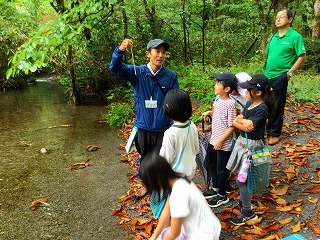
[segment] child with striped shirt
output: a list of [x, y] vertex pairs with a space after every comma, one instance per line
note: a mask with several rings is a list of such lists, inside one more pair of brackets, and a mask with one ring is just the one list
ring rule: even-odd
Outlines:
[[232, 151], [232, 134], [234, 130], [233, 121], [237, 115], [237, 111], [234, 100], [229, 96], [231, 92], [237, 88], [238, 81], [235, 75], [229, 72], [224, 72], [220, 73], [213, 73], [212, 75], [217, 81], [215, 85], [215, 90], [216, 98], [213, 104], [212, 111], [208, 111], [202, 114], [203, 119], [209, 115], [212, 115], [212, 132], [207, 151], [211, 167], [212, 187], [208, 192], [203, 192], [204, 196], [208, 201], [208, 205], [211, 207], [216, 207], [229, 202], [229, 198], [226, 192], [229, 186], [229, 172], [226, 168], [227, 163]]

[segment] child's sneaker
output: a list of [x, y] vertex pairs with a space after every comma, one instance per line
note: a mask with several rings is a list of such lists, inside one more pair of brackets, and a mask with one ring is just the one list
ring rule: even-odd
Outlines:
[[252, 210], [251, 213], [247, 214], [244, 213], [232, 219], [231, 220], [230, 222], [235, 225], [239, 225], [237, 226], [244, 225], [247, 221], [251, 220], [255, 220], [259, 218], [258, 217]]
[[210, 199], [216, 196], [218, 192], [218, 189], [214, 188], [210, 188], [208, 191], [204, 191], [203, 194], [204, 198], [206, 199]]
[[219, 207], [221, 205], [225, 204], [229, 202], [229, 200], [228, 196], [222, 196], [218, 194], [217, 195], [208, 201], [208, 205], [211, 207]]

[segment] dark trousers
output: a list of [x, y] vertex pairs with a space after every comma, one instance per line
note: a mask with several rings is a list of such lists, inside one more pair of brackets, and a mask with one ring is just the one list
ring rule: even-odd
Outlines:
[[227, 151], [217, 150], [214, 149], [213, 145], [209, 144], [208, 147], [207, 153], [212, 166], [211, 171], [212, 169], [212, 179], [213, 187], [215, 188], [219, 188], [218, 194], [225, 196], [226, 195], [226, 191], [229, 186], [229, 171], [226, 167], [228, 161], [231, 154], [231, 151]]
[[274, 120], [268, 123], [267, 126], [267, 131], [268, 135], [276, 137], [278, 137], [281, 135], [283, 122], [284, 111], [286, 100], [287, 90], [288, 84], [287, 73], [284, 74], [280, 76], [269, 80], [274, 92], [275, 98], [275, 116]]
[[135, 146], [137, 150], [141, 156], [141, 160], [147, 153], [154, 151], [158, 152], [159, 154], [162, 144], [162, 143], [164, 132], [152, 132], [141, 129], [138, 129], [138, 131], [137, 135], [135, 139]]

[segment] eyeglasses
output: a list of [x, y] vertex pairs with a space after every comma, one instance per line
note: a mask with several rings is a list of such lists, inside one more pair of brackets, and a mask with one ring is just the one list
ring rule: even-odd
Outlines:
[[288, 17], [284, 15], [281, 16], [276, 16], [275, 18], [276, 20], [280, 19], [284, 19]]

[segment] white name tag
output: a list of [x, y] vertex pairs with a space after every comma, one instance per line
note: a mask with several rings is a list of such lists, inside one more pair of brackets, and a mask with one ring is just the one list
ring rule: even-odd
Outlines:
[[145, 100], [145, 104], [146, 108], [157, 108], [157, 101], [155, 100]]

